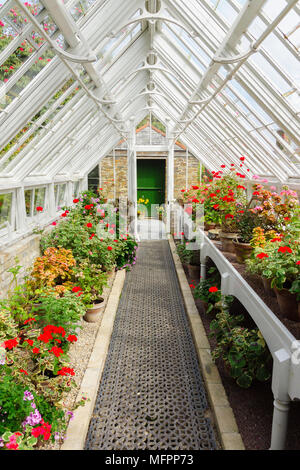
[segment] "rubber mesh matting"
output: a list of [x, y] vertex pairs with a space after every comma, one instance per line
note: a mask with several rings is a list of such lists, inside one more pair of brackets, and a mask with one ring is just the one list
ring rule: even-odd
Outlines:
[[101, 450], [195, 450], [216, 448], [213, 430], [209, 419], [205, 417], [207, 402], [193, 341], [168, 241], [143, 242], [139, 245], [137, 265], [127, 274], [117, 313], [107, 358], [86, 442], [86, 449]]

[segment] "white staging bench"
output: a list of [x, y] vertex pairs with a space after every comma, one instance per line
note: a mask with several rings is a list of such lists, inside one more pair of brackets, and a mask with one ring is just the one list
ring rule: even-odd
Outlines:
[[[201, 279], [204, 280], [206, 275], [206, 261], [209, 257], [216, 265], [221, 275], [221, 291], [224, 296], [228, 295], [235, 296], [247, 310], [261, 332], [271, 352], [273, 359], [272, 389], [274, 396], [274, 409], [270, 450], [281, 450], [285, 447], [290, 401], [295, 400], [300, 400], [300, 344], [256, 293], [217, 247], [207, 236], [202, 229], [197, 229], [198, 244], [200, 242]], [[186, 238], [191, 239], [191, 222], [182, 209], [177, 206], [176, 211], [177, 233], [185, 232]]]

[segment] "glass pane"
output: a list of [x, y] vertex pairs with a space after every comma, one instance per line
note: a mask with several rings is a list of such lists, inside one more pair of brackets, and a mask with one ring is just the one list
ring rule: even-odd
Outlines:
[[0, 194], [0, 229], [4, 228], [6, 227], [6, 223], [11, 221], [11, 213], [12, 197], [12, 193], [9, 193], [5, 194]]
[[33, 190], [25, 190], [25, 202], [26, 214], [27, 216], [31, 216], [32, 215], [31, 212], [32, 204]]
[[41, 188], [37, 188], [35, 189], [34, 208], [34, 214], [35, 216], [36, 208], [36, 207], [40, 206], [44, 208], [45, 198], [46, 187], [42, 187]]

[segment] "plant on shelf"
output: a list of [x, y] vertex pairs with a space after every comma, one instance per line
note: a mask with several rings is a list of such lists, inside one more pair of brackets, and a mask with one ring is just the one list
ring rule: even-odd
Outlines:
[[227, 308], [222, 308], [210, 325], [211, 333], [216, 339], [217, 345], [211, 354], [214, 360], [220, 358], [223, 360], [231, 375], [239, 386], [243, 388], [249, 388], [255, 379], [264, 382], [270, 379], [272, 368], [272, 357], [264, 340], [259, 330], [257, 329], [250, 330], [241, 326], [244, 320], [243, 315], [231, 315]]
[[268, 190], [259, 184], [255, 184], [251, 202], [251, 211], [256, 214], [260, 222], [258, 225], [262, 226], [266, 231], [273, 230], [281, 232], [285, 229], [298, 210], [299, 204], [297, 193], [291, 190], [286, 186], [284, 186], [280, 194]]

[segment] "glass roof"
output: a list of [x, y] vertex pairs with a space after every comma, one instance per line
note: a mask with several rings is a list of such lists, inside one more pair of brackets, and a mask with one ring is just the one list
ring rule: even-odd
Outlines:
[[169, 118], [174, 142], [179, 138], [208, 169], [213, 170], [222, 163], [238, 162], [241, 156], [247, 155], [249, 171], [246, 176], [250, 178], [254, 175], [268, 176], [283, 183], [300, 181], [300, 0], [258, 0], [254, 2], [243, 0], [135, 0], [125, 3], [120, 0], [30, 0], [1, 0], [0, 9], [0, 190], [17, 185], [31, 185], [35, 178], [38, 183], [55, 181], [63, 175], [66, 181], [85, 176], [122, 138], [127, 139], [130, 132], [130, 118], [134, 117], [136, 125], [152, 111], [163, 124]]

